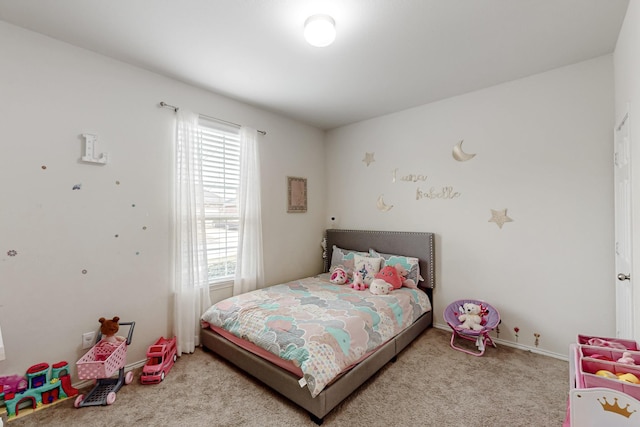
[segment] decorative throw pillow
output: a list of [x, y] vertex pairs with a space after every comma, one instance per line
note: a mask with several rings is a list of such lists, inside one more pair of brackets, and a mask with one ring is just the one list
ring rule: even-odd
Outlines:
[[398, 270], [406, 270], [405, 280], [412, 280], [415, 285], [424, 280], [420, 274], [418, 258], [400, 255], [379, 253], [373, 249], [369, 249], [369, 253], [371, 257], [383, 259], [382, 267], [389, 266], [397, 267], [398, 263], [402, 268]]
[[365, 284], [369, 285], [379, 271], [383, 260], [382, 258], [376, 258], [355, 254], [355, 265], [354, 270], [362, 273], [363, 279]]
[[348, 249], [344, 249], [333, 245], [331, 262], [329, 271], [333, 271], [336, 267], [341, 266], [343, 267], [347, 274], [348, 278], [352, 277], [355, 265], [355, 256], [357, 255], [368, 256], [368, 253]]

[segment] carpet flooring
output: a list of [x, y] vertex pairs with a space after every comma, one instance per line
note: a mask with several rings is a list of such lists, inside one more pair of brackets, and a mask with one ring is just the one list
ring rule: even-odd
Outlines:
[[[439, 329], [428, 329], [400, 354], [396, 362], [388, 364], [324, 418], [324, 426], [379, 426], [530, 427], [560, 427], [565, 416], [569, 384], [569, 362], [509, 347], [488, 348], [484, 356], [477, 358], [449, 348], [450, 333]], [[96, 427], [127, 426], [315, 426], [306, 412], [213, 354], [198, 349], [192, 354], [183, 355], [162, 383], [155, 385], [140, 385], [138, 369], [132, 383], [121, 388], [113, 405], [75, 408], [73, 398], [8, 422], [8, 427], [51, 426], [86, 426]]]

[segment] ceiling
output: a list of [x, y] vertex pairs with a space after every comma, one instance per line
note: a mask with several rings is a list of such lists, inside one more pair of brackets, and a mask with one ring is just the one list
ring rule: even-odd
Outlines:
[[[443, 99], [585, 60], [613, 52], [629, 0], [243, 0], [0, 0], [0, 19], [72, 44], [304, 122], [322, 129], [329, 129]], [[334, 44], [325, 48], [312, 47], [303, 40], [302, 32], [305, 19], [316, 12], [330, 14], [336, 20], [337, 36]]]

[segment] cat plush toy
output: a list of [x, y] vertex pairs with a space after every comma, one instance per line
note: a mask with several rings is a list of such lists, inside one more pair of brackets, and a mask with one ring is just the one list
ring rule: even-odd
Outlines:
[[344, 268], [340, 266], [334, 268], [330, 276], [330, 282], [336, 284], [340, 285], [345, 284], [348, 280], [347, 274]]

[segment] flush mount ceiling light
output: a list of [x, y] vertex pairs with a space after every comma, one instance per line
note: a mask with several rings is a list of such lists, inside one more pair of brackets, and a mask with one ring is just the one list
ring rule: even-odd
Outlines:
[[336, 35], [335, 22], [333, 18], [327, 15], [319, 14], [310, 16], [305, 22], [304, 27], [304, 36], [308, 43], [316, 47], [325, 47], [331, 44], [335, 39]]

